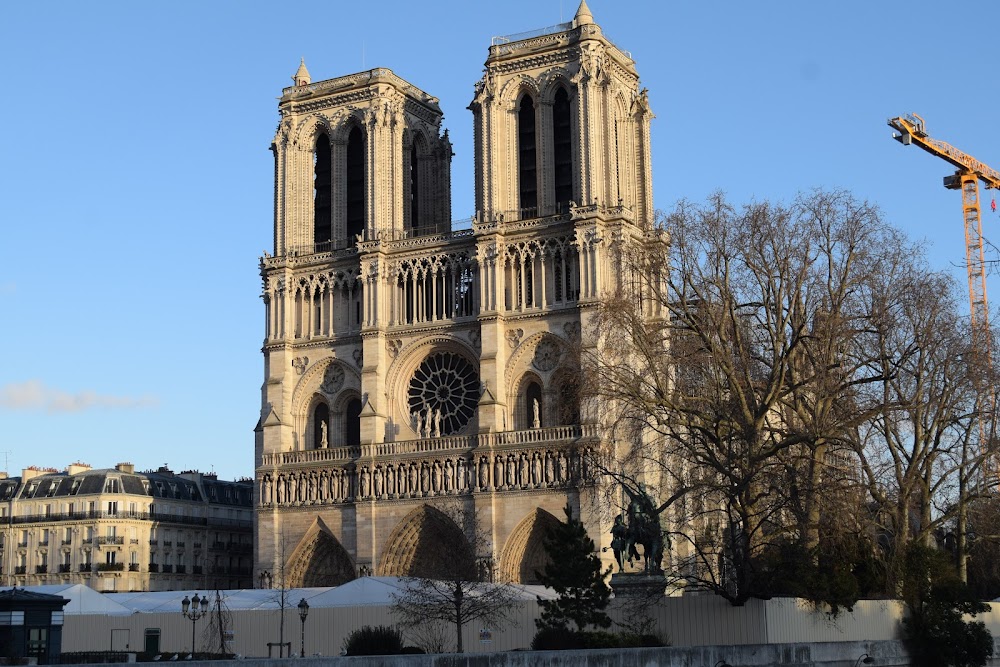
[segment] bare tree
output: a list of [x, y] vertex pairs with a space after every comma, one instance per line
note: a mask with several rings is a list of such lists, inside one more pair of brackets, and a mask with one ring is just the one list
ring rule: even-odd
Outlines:
[[225, 655], [230, 653], [229, 644], [233, 626], [231, 614], [222, 591], [217, 589], [215, 593], [215, 597], [211, 604], [208, 622], [204, 632], [208, 640], [207, 642], [211, 651], [218, 654]]
[[433, 554], [426, 553], [416, 565], [414, 575], [405, 579], [401, 592], [393, 595], [393, 607], [405, 628], [426, 628], [428, 623], [443, 623], [454, 628], [456, 653], [463, 653], [463, 628], [469, 623], [478, 621], [497, 630], [515, 621], [511, 614], [517, 598], [516, 590], [506, 582], [494, 583], [489, 537], [479, 522], [474, 510], [456, 506], [438, 508], [446, 519], [461, 527], [464, 539], [454, 539], [437, 544], [439, 551]]
[[867, 329], [866, 291], [873, 285], [872, 275], [899, 254], [900, 235], [882, 222], [877, 208], [843, 193], [815, 192], [787, 206], [759, 201], [737, 208], [716, 194], [702, 207], [683, 202], [643, 239], [618, 246], [620, 289], [603, 300], [595, 327], [599, 346], [582, 359], [593, 380], [585, 384], [606, 406], [615, 444], [603, 467], [653, 486], [676, 525], [674, 575], [688, 585], [709, 588], [735, 604], [772, 594], [767, 553], [791, 542], [818, 559], [822, 528], [830, 516], [864, 504], [842, 491], [858, 490], [853, 453], [858, 431], [879, 409], [864, 400], [862, 389], [882, 382], [881, 369], [862, 353], [873, 351], [857, 344], [858, 335]]
[[956, 521], [956, 565], [963, 581], [966, 577], [967, 542], [965, 528], [968, 502], [984, 490], [980, 483], [983, 466], [993, 455], [995, 420], [992, 392], [983, 390], [990, 382], [990, 370], [965, 317], [959, 315], [961, 307], [956, 283], [944, 274], [931, 272], [924, 264], [911, 261], [896, 266], [884, 282], [886, 291], [895, 295], [887, 305], [885, 293], [872, 290], [869, 296], [873, 313], [865, 341], [878, 355], [869, 355], [874, 369], [884, 379], [870, 390], [869, 400], [880, 407], [860, 431], [858, 454], [869, 494], [878, 507], [879, 528], [886, 538], [891, 575], [897, 571], [905, 545], [914, 540], [933, 547], [936, 534]]

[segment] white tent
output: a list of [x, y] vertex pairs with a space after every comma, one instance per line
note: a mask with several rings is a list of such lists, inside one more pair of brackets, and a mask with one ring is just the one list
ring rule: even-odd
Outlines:
[[[138, 613], [180, 612], [184, 597], [192, 598], [195, 594], [208, 597], [210, 604], [214, 604], [216, 591], [212, 590], [198, 590], [120, 593], [102, 593], [81, 584], [24, 587], [29, 591], [63, 596], [71, 601], [63, 608], [66, 614], [128, 615]], [[405, 579], [394, 577], [361, 577], [337, 587], [296, 588], [284, 590], [284, 608], [294, 607], [304, 598], [312, 609], [329, 608], [391, 606], [393, 593], [399, 593], [405, 586]], [[247, 610], [279, 610], [282, 606], [281, 591], [273, 589], [220, 590], [224, 606], [230, 611]], [[552, 599], [555, 594], [542, 586], [512, 585], [521, 600]]]
[[[304, 598], [312, 609], [326, 608], [374, 606], [391, 606], [393, 602], [392, 595], [405, 587], [405, 579], [394, 577], [361, 577], [337, 587], [296, 588], [284, 590], [284, 607], [288, 608], [296, 606]], [[108, 593], [103, 595], [133, 613], [179, 612], [184, 597], [207, 596], [211, 605], [215, 599], [215, 590], [189, 590], [181, 591], [119, 593]], [[244, 610], [276, 610], [282, 608], [281, 589], [242, 589], [220, 591], [224, 605], [231, 611]], [[539, 596], [545, 599], [553, 599], [553, 591], [540, 586], [511, 585], [518, 592], [517, 599], [534, 600]]]
[[127, 615], [133, 613], [131, 609], [87, 586], [80, 584], [53, 584], [22, 587], [26, 591], [60, 596], [69, 600], [68, 604], [63, 607], [64, 614], [71, 615], [99, 614], [108, 615]]

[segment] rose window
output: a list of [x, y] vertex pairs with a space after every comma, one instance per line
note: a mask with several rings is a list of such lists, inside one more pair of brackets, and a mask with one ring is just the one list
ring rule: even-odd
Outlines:
[[470, 362], [461, 356], [450, 352], [440, 352], [427, 357], [417, 369], [410, 381], [408, 392], [408, 404], [410, 414], [418, 413], [422, 421], [426, 422], [428, 416], [435, 424], [440, 410], [440, 432], [442, 436], [458, 433], [469, 423], [474, 414], [478, 403], [480, 382], [477, 371]]
[[535, 349], [534, 364], [539, 370], [545, 371], [549, 371], [556, 367], [559, 361], [560, 353], [559, 347], [553, 340], [545, 339], [540, 342]]

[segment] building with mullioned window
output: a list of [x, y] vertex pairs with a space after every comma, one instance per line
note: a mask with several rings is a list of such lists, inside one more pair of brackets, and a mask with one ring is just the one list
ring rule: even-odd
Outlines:
[[164, 466], [156, 471], [136, 472], [131, 464], [121, 463], [110, 469], [92, 469], [88, 464], [74, 463], [64, 470], [25, 468], [20, 478], [0, 479], [0, 579], [7, 585], [20, 587], [53, 584], [83, 584], [100, 591], [158, 591], [203, 588], [252, 588], [252, 481], [228, 482], [194, 471], [175, 474]]
[[[598, 345], [588, 332], [600, 298], [621, 279], [614, 269], [616, 248], [642, 239], [652, 223], [649, 125], [652, 115], [632, 57], [606, 37], [583, 1], [572, 21], [529, 33], [494, 38], [470, 107], [474, 120], [476, 214], [459, 225], [450, 223], [450, 142], [437, 99], [383, 67], [314, 83], [303, 62], [280, 98], [278, 130], [274, 138], [274, 249], [260, 260], [266, 325], [261, 415], [256, 431], [256, 575], [261, 585], [332, 586], [365, 574], [406, 577], [443, 553], [454, 559], [471, 558], [501, 580], [531, 583], [543, 557], [542, 535], [568, 502], [581, 515], [591, 535], [607, 546], [612, 513], [601, 513], [589, 454], [602, 447], [599, 406], [578, 404], [574, 349]], [[456, 522], [456, 511], [477, 524]], [[485, 546], [472, 533], [486, 534]]]

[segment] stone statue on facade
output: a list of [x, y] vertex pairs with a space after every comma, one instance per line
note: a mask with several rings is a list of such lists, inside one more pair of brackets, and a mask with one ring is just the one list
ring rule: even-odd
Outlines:
[[538, 399], [533, 399], [532, 408], [533, 406], [533, 423], [532, 428], [537, 429], [541, 427], [540, 420], [540, 405]]

